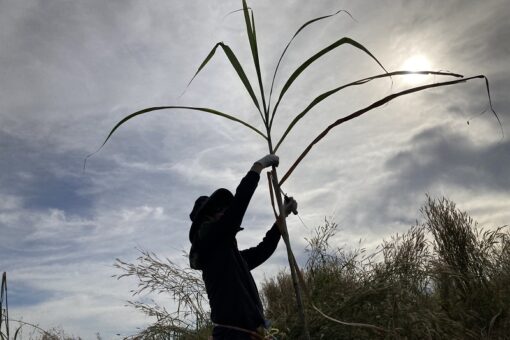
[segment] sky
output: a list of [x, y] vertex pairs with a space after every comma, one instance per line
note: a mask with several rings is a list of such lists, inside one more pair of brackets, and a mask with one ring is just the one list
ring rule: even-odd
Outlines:
[[[155, 1], [127, 1], [0, 0], [0, 271], [8, 272], [10, 317], [38, 324], [44, 328], [61, 327], [68, 333], [90, 340], [98, 332], [106, 339], [132, 334], [152, 321], [125, 305], [137, 283], [130, 279], [116, 280], [115, 258], [135, 262], [140, 247], [186, 266], [182, 251], [188, 249], [189, 214], [196, 198], [223, 186], [233, 191], [254, 162], [269, 152], [265, 140], [242, 125], [201, 112], [161, 110], [135, 118], [120, 128], [100, 152], [90, 158], [83, 172], [83, 159], [101, 145], [111, 128], [126, 115], [146, 107], [164, 105], [188, 105], [215, 108], [262, 128], [262, 123], [244, 87], [220, 50], [186, 90], [187, 84], [214, 45], [221, 40], [233, 49], [255, 87], [256, 79], [241, 13], [226, 14], [241, 8], [241, 1]], [[401, 233], [421, 219], [419, 211], [427, 196], [448, 197], [483, 226], [492, 228], [510, 223], [510, 139], [509, 95], [510, 89], [510, 8], [509, 0], [389, 1], [333, 1], [249, 1], [255, 15], [263, 81], [267, 92], [277, 60], [294, 32], [307, 20], [347, 9], [355, 20], [343, 13], [312, 25], [296, 38], [281, 64], [274, 91], [278, 94], [287, 77], [310, 56], [343, 36], [362, 43], [390, 71], [409, 69], [446, 70], [468, 76], [483, 74], [489, 78], [492, 101], [502, 126], [488, 109], [488, 98], [484, 81], [479, 79], [404, 96], [336, 128], [315, 146], [281, 188], [299, 202], [299, 217], [289, 216], [288, 224], [294, 251], [302, 263], [306, 260], [306, 239], [326, 217], [340, 225], [332, 244], [338, 247], [375, 246], [395, 233]], [[318, 105], [300, 121], [278, 151], [282, 176], [305, 147], [335, 120], [405, 88], [446, 80], [438, 76], [408, 76], [383, 79], [342, 91]], [[384, 72], [369, 56], [351, 46], [341, 46], [307, 68], [287, 92], [278, 110], [272, 135], [279, 138], [291, 120], [318, 95], [339, 85]], [[238, 241], [241, 248], [257, 244], [273, 221], [266, 179], [263, 175], [246, 215]], [[258, 284], [288, 267], [283, 241], [272, 258], [253, 272]], [[172, 306], [170, 296], [159, 296], [157, 301]]]

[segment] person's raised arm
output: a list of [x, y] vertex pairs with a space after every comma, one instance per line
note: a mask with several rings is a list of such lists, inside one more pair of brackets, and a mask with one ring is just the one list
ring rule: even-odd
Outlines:
[[231, 236], [236, 234], [240, 229], [243, 218], [249, 203], [257, 186], [260, 177], [260, 173], [264, 168], [272, 166], [278, 166], [279, 162], [278, 156], [269, 154], [254, 163], [250, 170], [241, 181], [236, 190], [234, 198], [222, 217], [215, 223], [222, 231], [224, 233]]

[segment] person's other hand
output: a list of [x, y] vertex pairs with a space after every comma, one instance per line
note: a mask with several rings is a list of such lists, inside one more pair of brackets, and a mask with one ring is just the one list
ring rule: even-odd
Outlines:
[[284, 203], [285, 213], [286, 218], [291, 212], [295, 215], [297, 215], [298, 212], [297, 211], [298, 204], [296, 200], [292, 197], [287, 197], [286, 195]]

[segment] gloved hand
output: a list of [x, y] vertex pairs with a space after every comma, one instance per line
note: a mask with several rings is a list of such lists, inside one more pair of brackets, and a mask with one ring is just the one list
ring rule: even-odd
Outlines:
[[264, 168], [271, 166], [278, 166], [279, 164], [279, 157], [273, 154], [268, 154], [256, 162], [255, 163], [255, 164], [259, 164]]
[[285, 212], [285, 216], [288, 217], [291, 212], [295, 215], [299, 214], [298, 213], [297, 210], [298, 204], [296, 200], [292, 197], [289, 197], [285, 196], [284, 203]]

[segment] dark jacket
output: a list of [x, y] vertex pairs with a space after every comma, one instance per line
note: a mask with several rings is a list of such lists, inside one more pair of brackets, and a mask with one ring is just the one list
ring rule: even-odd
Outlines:
[[215, 222], [205, 222], [201, 224], [193, 238], [190, 258], [198, 258], [199, 267], [202, 271], [211, 309], [211, 318], [214, 324], [232, 326], [253, 330], [264, 325], [263, 309], [256, 285], [250, 271], [266, 261], [274, 252], [281, 237], [276, 222], [266, 234], [263, 240], [255, 247], [239, 251], [235, 237], [238, 231], [242, 230], [241, 225], [243, 217], [260, 178], [258, 173], [250, 171], [241, 181], [237, 189], [233, 200], [221, 219]]

